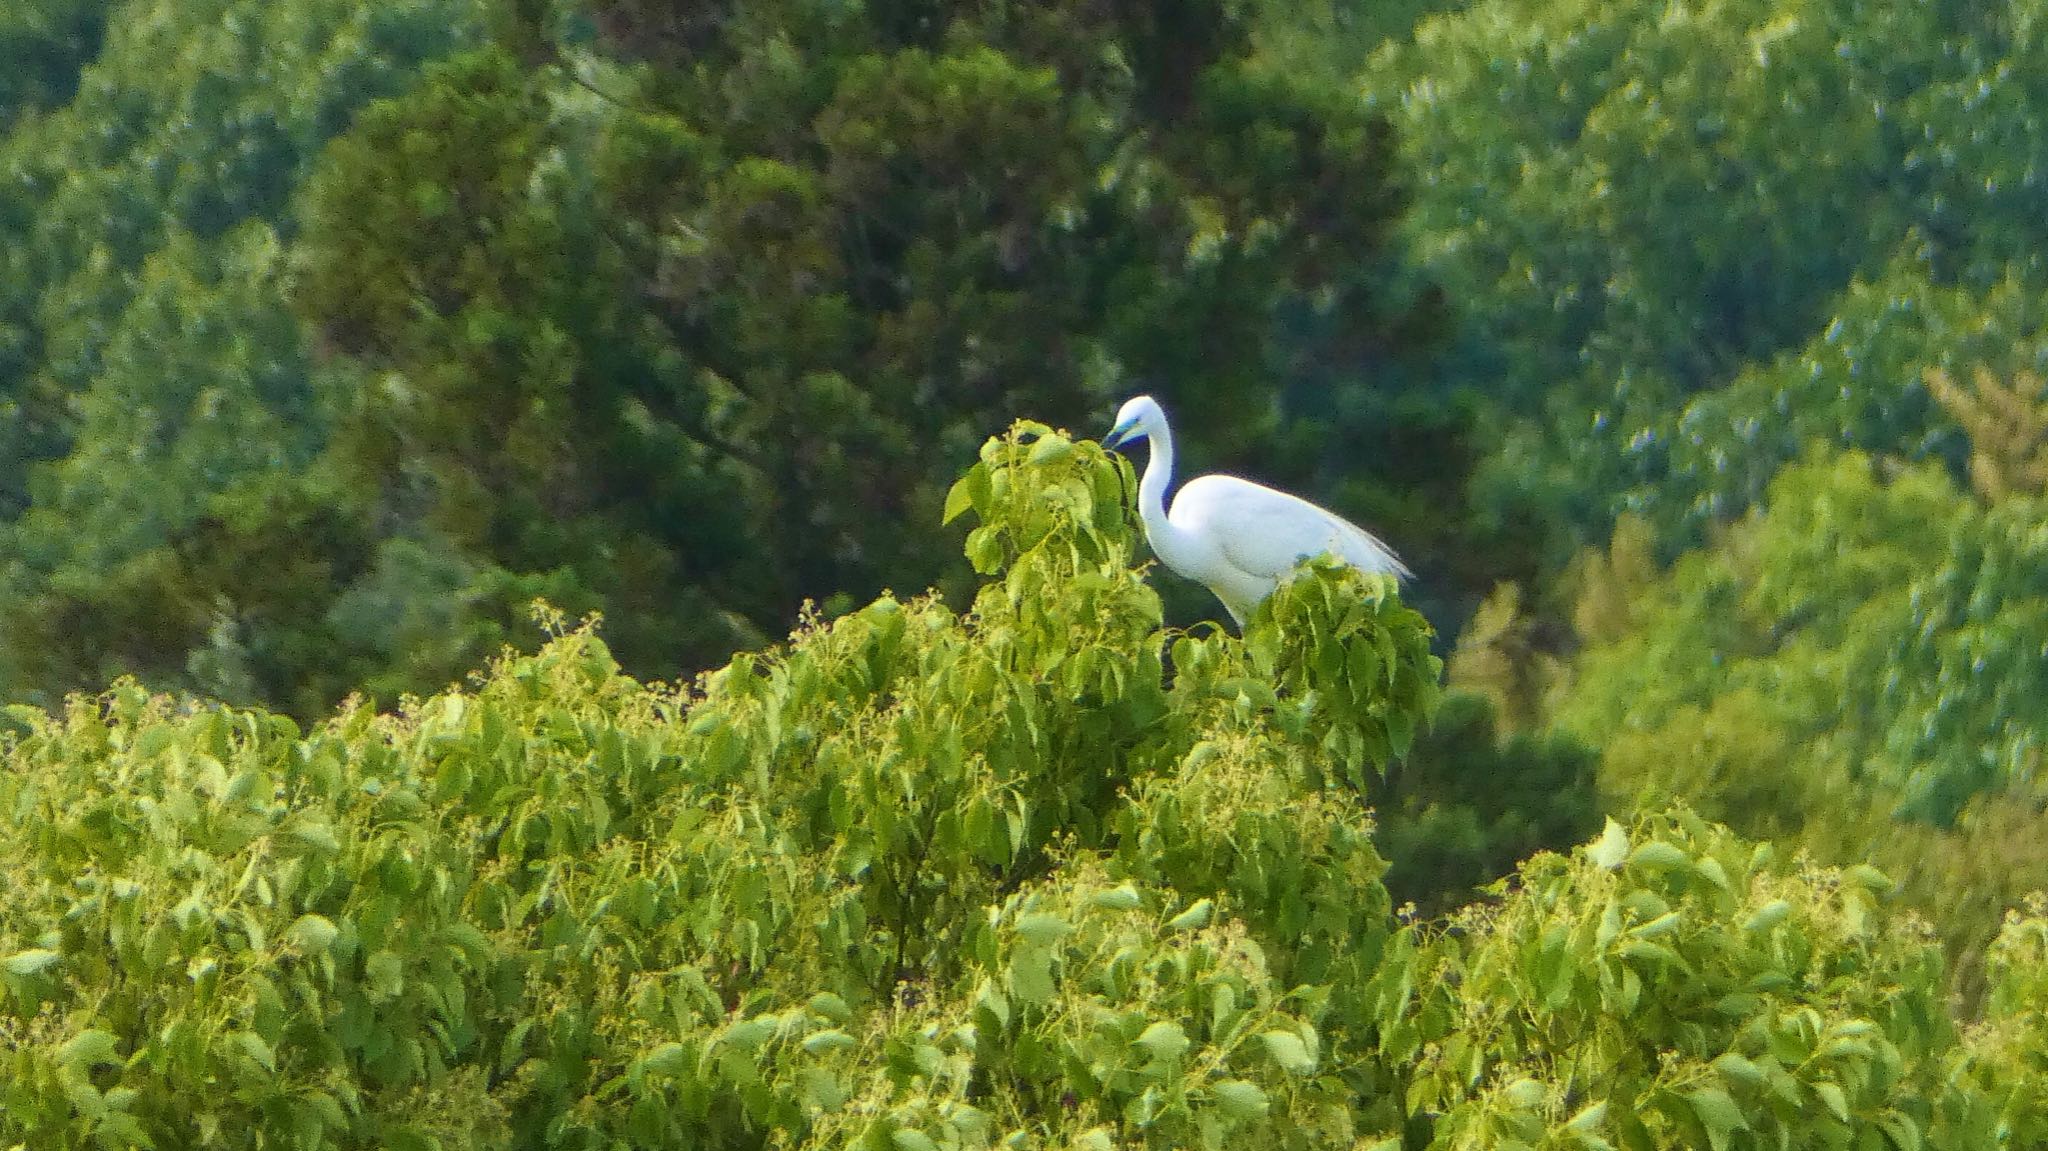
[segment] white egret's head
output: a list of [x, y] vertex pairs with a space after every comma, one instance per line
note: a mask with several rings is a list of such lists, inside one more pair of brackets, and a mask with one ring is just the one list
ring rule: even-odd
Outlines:
[[1150, 395], [1140, 395], [1125, 402], [1120, 409], [1111, 430], [1101, 442], [1105, 449], [1114, 450], [1126, 444], [1152, 436], [1165, 422], [1165, 415], [1159, 404]]

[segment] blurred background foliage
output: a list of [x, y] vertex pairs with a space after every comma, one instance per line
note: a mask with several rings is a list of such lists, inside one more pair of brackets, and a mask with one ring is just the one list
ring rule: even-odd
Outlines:
[[[119, 676], [313, 718], [358, 689], [382, 700], [442, 688], [515, 640], [531, 598], [607, 614], [610, 647], [633, 674], [679, 679], [789, 630], [806, 598], [833, 616], [885, 589], [967, 591], [970, 574], [937, 526], [945, 490], [986, 436], [1021, 415], [1093, 433], [1123, 395], [1150, 389], [1171, 404], [1191, 463], [1289, 486], [1374, 526], [1418, 569], [1408, 593], [1445, 638], [1452, 687], [1437, 724], [1376, 798], [1394, 898], [1442, 908], [1538, 848], [1583, 840], [1607, 811], [1678, 796], [1712, 817], [1838, 861], [1874, 857], [1970, 956], [2021, 891], [2048, 884], [2039, 765], [2048, 697], [2043, 428], [2048, 428], [2047, 0], [1978, 5], [1825, 0], [1192, 3], [762, 0], [29, 0], [0, 10], [0, 698], [50, 707]], [[1160, 578], [1167, 619], [1188, 624], [1214, 611], [1201, 590]]]

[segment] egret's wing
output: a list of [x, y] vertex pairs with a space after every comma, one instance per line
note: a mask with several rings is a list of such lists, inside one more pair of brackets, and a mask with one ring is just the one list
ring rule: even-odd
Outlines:
[[1328, 512], [1346, 535], [1348, 546], [1340, 553], [1353, 565], [1365, 570], [1390, 573], [1401, 579], [1412, 578], [1412, 572], [1392, 549], [1376, 536], [1355, 524]]
[[1205, 476], [1189, 482], [1175, 500], [1172, 517], [1214, 541], [1225, 560], [1244, 574], [1275, 581], [1302, 560], [1327, 553], [1362, 569], [1408, 576], [1409, 571], [1387, 545], [1338, 515], [1293, 496], [1234, 476]]

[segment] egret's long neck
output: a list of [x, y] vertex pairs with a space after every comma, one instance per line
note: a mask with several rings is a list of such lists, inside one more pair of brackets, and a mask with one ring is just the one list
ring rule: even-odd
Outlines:
[[1184, 551], [1182, 533], [1168, 518], [1164, 496], [1170, 484], [1174, 465], [1174, 447], [1170, 430], [1163, 421], [1156, 421], [1146, 429], [1150, 455], [1139, 486], [1139, 511], [1148, 539], [1155, 553], [1170, 567], [1179, 568]]

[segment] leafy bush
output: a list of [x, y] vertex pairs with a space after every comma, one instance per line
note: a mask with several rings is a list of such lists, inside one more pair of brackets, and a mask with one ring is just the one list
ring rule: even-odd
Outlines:
[[50, 1147], [175, 1145], [190, 1132], [226, 1146], [542, 1147], [974, 1144], [1010, 1130], [1030, 1139], [1134, 1140], [1157, 1146], [1349, 1138], [1363, 1095], [1364, 989], [1390, 925], [1382, 872], [1359, 801], [1431, 712], [1439, 669], [1425, 624], [1378, 585], [1329, 567], [1308, 570], [1260, 610], [1247, 639], [1163, 632], [1154, 595], [1133, 568], [1117, 463], [1092, 446], [1031, 427], [989, 445], [951, 503], [978, 516], [968, 553], [991, 578], [964, 616], [935, 598], [883, 599], [832, 623], [809, 621], [784, 648], [737, 657], [690, 692], [634, 683], [587, 628], [564, 632], [536, 656], [507, 656], [476, 684], [380, 716], [354, 705], [306, 735], [282, 718], [154, 697], [129, 684], [50, 716], [19, 708], [0, 789], [13, 876], [0, 897], [0, 1014], [10, 1038], [0, 1137]]
[[1157, 599], [1133, 566], [1122, 461], [1033, 424], [988, 445], [948, 499], [984, 581], [970, 611], [888, 596], [676, 689], [627, 679], [590, 627], [566, 628], [536, 655], [505, 655], [473, 684], [381, 715], [354, 703], [308, 733], [281, 717], [152, 695], [129, 682], [53, 714], [13, 708], [1, 772], [0, 1003], [0, 1139], [39, 1147], [754, 1148], [1190, 1147], [1305, 1148], [1992, 1146], [2038, 1127], [2038, 922], [2017, 919], [1990, 955], [1990, 1021], [1960, 1039], [1944, 1008], [1943, 956], [1928, 932], [1884, 908], [1892, 883], [1872, 868], [1778, 870], [1768, 850], [1682, 812], [1615, 825], [1573, 856], [1537, 855], [1486, 901], [1441, 922], [1398, 926], [1366, 808], [1435, 710], [1438, 672], [1426, 625], [1379, 578], [1308, 564], [1255, 613], [1244, 637], [1162, 629]]
[[[1759, 835], [1801, 820], [1806, 789], [1843, 787], [1882, 794], [1906, 814], [1947, 826], [1971, 796], [2027, 781], [2040, 754], [2038, 699], [2043, 698], [2042, 551], [2037, 501], [2019, 497], [1983, 508], [1933, 466], [1897, 467], [1853, 453], [1816, 453], [1773, 483], [1766, 508], [1655, 579], [1632, 609], [1634, 625], [1581, 655], [1574, 688], [1557, 713], [1564, 728], [1605, 751], [1608, 783], [1623, 796], [1676, 793]], [[1783, 756], [1794, 748], [1807, 766], [1786, 772]]]
[[1380, 980], [1385, 1000], [1401, 1009], [1381, 1041], [1389, 1062], [1408, 1069], [1407, 1106], [1432, 1120], [1431, 1148], [1578, 1147], [1918, 1147], [1947, 1091], [1942, 1058], [1955, 1039], [1941, 999], [1941, 954], [1924, 930], [1886, 915], [1879, 905], [1891, 882], [1873, 869], [1775, 871], [1768, 850], [1682, 812], [1615, 824], [1572, 857], [1541, 854], [1521, 867], [1498, 906], [1478, 906], [1453, 918], [1445, 929], [1407, 932]]

